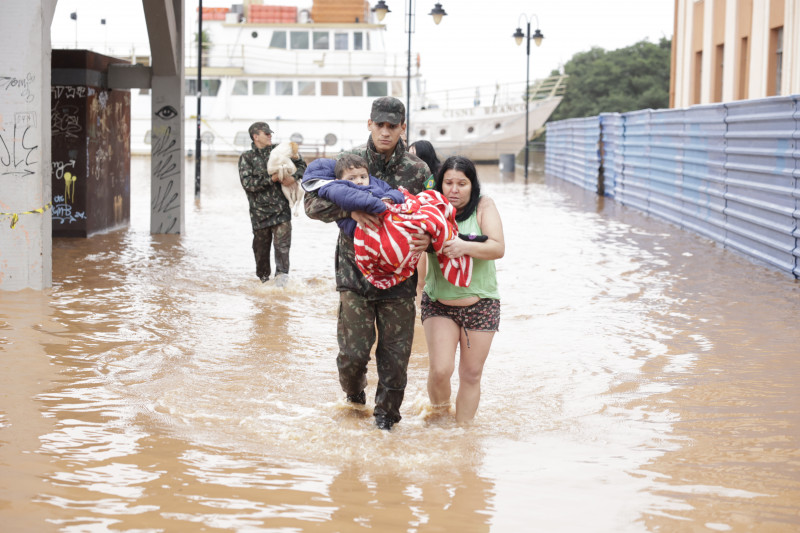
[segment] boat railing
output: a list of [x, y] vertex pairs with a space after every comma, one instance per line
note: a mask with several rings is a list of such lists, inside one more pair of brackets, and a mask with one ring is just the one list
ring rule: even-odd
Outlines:
[[[515, 83], [487, 85], [437, 91], [428, 91], [415, 100], [415, 108], [440, 108], [453, 109], [491, 105], [502, 105], [518, 103], [525, 100], [525, 81]], [[535, 80], [528, 87], [529, 101], [534, 101], [563, 96], [565, 92], [567, 75], [563, 74]]]
[[[317, 75], [321, 77], [340, 76], [386, 76], [397, 77], [405, 75], [407, 67], [405, 60], [396, 55], [375, 51], [334, 51], [330, 50], [298, 51], [284, 50], [249, 44], [230, 44], [228, 45], [215, 45], [209, 52], [204, 53], [203, 66], [211, 68], [239, 69], [247, 73], [271, 73], [275, 75]], [[185, 53], [185, 66], [192, 67], [197, 65], [197, 50], [186, 48]]]

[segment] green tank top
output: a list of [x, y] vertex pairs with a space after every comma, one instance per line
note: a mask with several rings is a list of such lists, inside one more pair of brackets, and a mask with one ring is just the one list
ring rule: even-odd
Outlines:
[[[469, 287], [457, 287], [445, 279], [434, 253], [427, 253], [428, 263], [424, 290], [433, 302], [440, 299], [449, 300], [454, 300], [474, 296], [481, 298], [500, 299], [497, 285], [495, 264], [494, 260], [483, 260], [473, 258], [473, 267], [471, 283]], [[459, 232], [467, 235], [471, 234], [482, 235], [477, 219], [477, 208], [470, 217], [458, 224]]]

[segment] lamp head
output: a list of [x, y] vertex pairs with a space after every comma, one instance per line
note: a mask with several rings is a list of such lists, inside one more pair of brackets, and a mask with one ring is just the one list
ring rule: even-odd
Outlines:
[[533, 36], [531, 37], [534, 41], [537, 47], [540, 46], [542, 41], [544, 37], [540, 30], [537, 28], [535, 31]]
[[441, 3], [436, 3], [435, 6], [429, 14], [433, 17], [434, 22], [437, 26], [441, 21], [443, 16], [448, 15], [442, 7]]
[[379, 0], [377, 4], [371, 9], [376, 15], [379, 22], [382, 21], [387, 13], [391, 12], [389, 8], [386, 4], [384, 0]]
[[518, 27], [515, 32], [512, 36], [515, 40], [517, 45], [521, 45], [525, 36], [522, 31], [520, 27]]

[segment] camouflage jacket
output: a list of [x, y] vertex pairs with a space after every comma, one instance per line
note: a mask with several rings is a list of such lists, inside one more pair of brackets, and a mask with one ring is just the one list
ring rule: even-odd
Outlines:
[[[282, 193], [280, 183], [272, 181], [267, 172], [267, 162], [274, 145], [259, 149], [251, 143], [252, 149], [243, 153], [240, 157], [238, 164], [240, 181], [247, 195], [252, 226], [253, 230], [274, 226], [291, 220], [291, 210], [288, 201]], [[307, 165], [300, 155], [298, 160], [292, 160], [298, 168], [294, 175], [295, 180], [299, 181], [302, 177]]]
[[[407, 152], [405, 144], [400, 139], [389, 161], [385, 161], [383, 156], [377, 152], [370, 137], [368, 143], [350, 151], [367, 159], [370, 174], [385, 181], [394, 188], [402, 186], [414, 195], [424, 190], [429, 171], [427, 165], [415, 155]], [[336, 249], [335, 272], [338, 291], [352, 291], [367, 299], [407, 298], [416, 296], [417, 274], [390, 289], [379, 289], [369, 283], [357, 267], [354, 250], [353, 238], [340, 230]], [[306, 191], [304, 205], [308, 217], [328, 223], [348, 217], [349, 213], [343, 210], [335, 204], [318, 196], [315, 191]]]

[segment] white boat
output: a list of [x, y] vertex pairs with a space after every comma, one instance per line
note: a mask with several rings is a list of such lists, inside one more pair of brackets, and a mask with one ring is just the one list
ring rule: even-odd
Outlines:
[[[201, 152], [236, 155], [251, 146], [247, 128], [255, 121], [266, 121], [274, 131], [273, 143], [291, 140], [300, 143], [302, 153], [308, 157], [330, 156], [363, 144], [368, 136], [366, 124], [372, 100], [389, 94], [406, 102], [408, 51], [394, 53], [386, 49], [386, 25], [369, 22], [321, 22], [343, 15], [339, 9], [333, 17], [315, 4], [310, 11], [284, 6], [236, 6], [204, 15], [203, 26], [207, 49], [203, 52], [201, 110]], [[460, 153], [477, 161], [497, 160], [500, 154], [520, 152], [525, 140], [525, 83], [489, 86], [427, 94], [417, 66], [412, 65], [412, 89], [409, 140], [430, 140], [441, 157]], [[533, 82], [529, 106], [529, 132], [540, 129], [564, 96], [565, 75]], [[197, 135], [197, 32], [189, 32], [187, 23], [185, 51], [186, 85], [186, 150], [194, 149]], [[132, 91], [132, 153], [150, 154], [150, 97], [146, 91]], [[366, 21], [371, 16], [358, 1]]]

